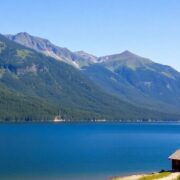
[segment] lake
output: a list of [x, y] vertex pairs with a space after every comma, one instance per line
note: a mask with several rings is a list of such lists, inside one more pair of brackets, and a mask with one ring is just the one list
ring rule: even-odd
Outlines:
[[170, 161], [168, 160], [168, 156], [177, 149], [180, 148], [180, 124], [176, 123], [155, 123], [149, 124], [145, 123], [141, 124], [135, 123], [131, 124], [127, 123], [74, 123], [70, 124], [31, 123], [26, 124], [0, 124], [0, 179], [11, 180], [32, 180], [104, 180], [117, 175], [124, 175], [136, 173], [160, 171], [162, 169], [170, 170]]

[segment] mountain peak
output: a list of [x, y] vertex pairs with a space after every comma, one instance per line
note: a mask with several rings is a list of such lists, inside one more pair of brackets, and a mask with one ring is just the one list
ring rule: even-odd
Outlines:
[[121, 53], [119, 55], [127, 57], [141, 57], [139, 55], [135, 55], [137, 54], [130, 52], [132, 51], [126, 50]]
[[[11, 40], [15, 41], [19, 43], [19, 42], [23, 41], [23, 42], [28, 40], [31, 39], [31, 35], [26, 32], [20, 32], [14, 35], [10, 34], [4, 36]], [[23, 45], [25, 45], [24, 43]]]
[[81, 50], [80, 51], [76, 51], [75, 53], [82, 54], [87, 54], [85, 51]]
[[109, 67], [112, 71], [112, 69], [116, 69], [123, 66], [135, 70], [140, 67], [147, 67], [147, 65], [153, 63], [152, 61], [146, 58], [144, 58], [133, 53], [127, 50], [119, 54], [116, 54], [108, 56], [101, 57], [99, 58], [99, 62], [103, 63], [104, 65]]
[[81, 57], [85, 60], [96, 63], [98, 58], [95, 56], [84, 51], [78, 51], [74, 53], [78, 54], [77, 55]]
[[121, 53], [122, 54], [134, 54], [128, 50], [126, 50]]
[[80, 55], [84, 55], [85, 57], [85, 55], [92, 56], [98, 58], [96, 56], [86, 52], [82, 50], [80, 51], [76, 51], [75, 53]]
[[25, 36], [29, 36], [31, 35], [26, 32], [20, 32], [16, 34], [16, 36], [21, 35]]

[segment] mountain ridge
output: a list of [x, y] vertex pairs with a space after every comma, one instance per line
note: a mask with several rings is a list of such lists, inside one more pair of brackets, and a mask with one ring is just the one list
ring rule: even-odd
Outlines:
[[[5, 35], [4, 36], [13, 41], [22, 45], [40, 52], [46, 54], [44, 55], [50, 56], [58, 60], [60, 60], [75, 66], [76, 68], [86, 65], [84, 66], [94, 63], [99, 63], [103, 62], [102, 59], [106, 60], [107, 57], [109, 57], [126, 54], [130, 54], [134, 56], [138, 56], [133, 53], [127, 50], [126, 50], [121, 53], [114, 54], [105, 56], [98, 57], [94, 55], [88, 53], [82, 50], [80, 51], [75, 52], [71, 51], [67, 48], [63, 48], [53, 44], [48, 39], [40, 38], [42, 37], [33, 36], [29, 34], [26, 32], [21, 32], [14, 35], [9, 34]], [[82, 61], [87, 61], [89, 62], [85, 62], [82, 66], [81, 63]]]
[[[152, 111], [144, 108], [137, 107], [103, 91], [79, 70], [68, 64], [54, 59], [43, 54], [16, 43], [0, 35], [0, 40], [1, 44], [0, 49], [0, 88], [4, 87], [11, 90], [13, 93], [20, 94], [24, 97], [28, 98], [31, 103], [31, 98], [35, 98], [45, 106], [40, 109], [43, 113], [47, 112], [52, 117], [56, 110], [60, 109], [64, 118], [72, 120], [90, 120], [97, 119], [120, 120], [134, 120], [141, 119], [145, 120], [152, 119], [168, 120], [171, 116], [174, 119], [178, 119], [180, 115], [156, 111]], [[34, 114], [35, 109], [34, 107], [32, 112], [30, 109], [29, 119], [41, 117], [41, 114]], [[23, 116], [21, 113], [22, 108], [18, 108], [18, 113]], [[0, 114], [0, 119], [6, 118]], [[46, 110], [46, 102], [48, 105], [48, 110]], [[49, 107], [55, 107], [55, 111], [51, 108]]]
[[[151, 60], [147, 58], [142, 57], [131, 52], [127, 50], [121, 53], [99, 57], [89, 54], [83, 51], [77, 52], [73, 52], [69, 50], [68, 53], [72, 54], [71, 55], [63, 53], [66, 57], [65, 62], [75, 67], [94, 82], [100, 88], [110, 94], [124, 100], [129, 103], [142, 107], [155, 110], [169, 111], [174, 113], [178, 113], [180, 105], [180, 73], [174, 69], [169, 66], [164, 65], [156, 63]], [[73, 59], [68, 57], [74, 57]]]
[[[107, 60], [106, 59], [106, 58], [116, 56], [126, 57], [126, 59], [130, 57], [127, 56], [131, 56], [131, 60], [135, 57], [140, 58], [144, 60], [149, 62], [154, 63], [153, 61], [148, 58], [143, 57], [136, 54], [128, 50], [126, 50], [120, 53], [112, 54], [103, 56], [99, 56], [99, 57], [89, 53], [82, 50], [75, 52], [72, 51], [67, 48], [63, 47], [59, 47], [59, 46], [52, 43], [47, 39], [36, 36], [33, 36], [26, 32], [21, 32], [14, 35], [10, 34], [5, 34], [4, 36], [9, 39], [29, 48], [33, 49], [42, 53], [43, 53], [43, 49], [44, 47], [45, 49], [46, 45], [43, 46], [43, 48], [37, 42], [38, 46], [39, 47], [34, 46], [33, 48], [31, 44], [28, 44], [28, 40], [25, 44], [21, 38], [33, 39], [33, 41], [37, 40], [43, 41], [51, 46], [52, 49], [58, 49], [54, 51], [62, 50], [59, 53], [59, 55], [57, 52], [53, 54], [54, 53], [50, 53], [44, 52], [45, 55], [50, 56], [58, 60], [61, 60], [65, 62], [75, 66], [76, 67], [78, 67], [78, 64], [77, 64], [80, 57], [80, 61], [87, 60], [87, 59], [92, 61], [92, 63], [101, 63]], [[68, 61], [73, 61], [73, 63], [71, 62]], [[34, 43], [35, 45], [37, 44], [35, 43]], [[69, 54], [70, 52], [70, 56]]]
[[33, 49], [46, 55], [54, 58], [58, 60], [63, 61], [70, 64], [75, 66], [78, 67], [74, 60], [75, 59], [77, 58], [75, 53], [71, 52], [70, 50], [66, 48], [62, 48], [55, 45], [50, 42], [49, 40], [42, 38], [34, 36], [31, 35], [26, 32], [22, 32], [15, 35], [11, 35], [9, 34], [4, 36], [8, 38], [8, 39], [20, 44], [29, 48]]

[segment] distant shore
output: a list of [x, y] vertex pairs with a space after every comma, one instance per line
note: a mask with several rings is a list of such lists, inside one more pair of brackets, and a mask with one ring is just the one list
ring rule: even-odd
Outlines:
[[131, 123], [129, 124], [134, 123], [141, 124], [162, 123], [180, 123], [180, 120], [65, 120], [61, 121], [47, 120], [27, 120], [29, 121], [25, 120], [7, 120], [9, 121], [4, 120], [0, 120], [0, 123], [53, 123], [57, 124], [70, 123], [100, 123], [104, 124], [107, 123], [128, 123], [126, 124]]

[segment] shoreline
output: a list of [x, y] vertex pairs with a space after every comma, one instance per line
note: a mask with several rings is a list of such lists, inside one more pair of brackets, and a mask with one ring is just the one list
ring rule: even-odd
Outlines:
[[101, 120], [103, 121], [99, 120], [65, 120], [61, 121], [47, 120], [33, 120], [29, 121], [21, 120], [12, 120], [8, 121], [0, 120], [0, 124], [10, 124], [14, 123], [21, 124], [42, 123], [59, 124], [81, 124], [85, 123], [94, 124], [106, 124], [110, 123], [114, 124], [118, 123], [116, 124], [151, 124], [164, 123], [168, 124], [175, 123], [180, 123], [180, 120], [174, 120], [170, 121], [164, 120], [153, 120], [149, 121], [131, 120]]
[[143, 180], [148, 179], [157, 180], [155, 179], [162, 180], [178, 180], [180, 177], [180, 172], [167, 171], [163, 171], [161, 172], [146, 173], [132, 174], [134, 175], [120, 176], [115, 176], [110, 178], [110, 180]]

